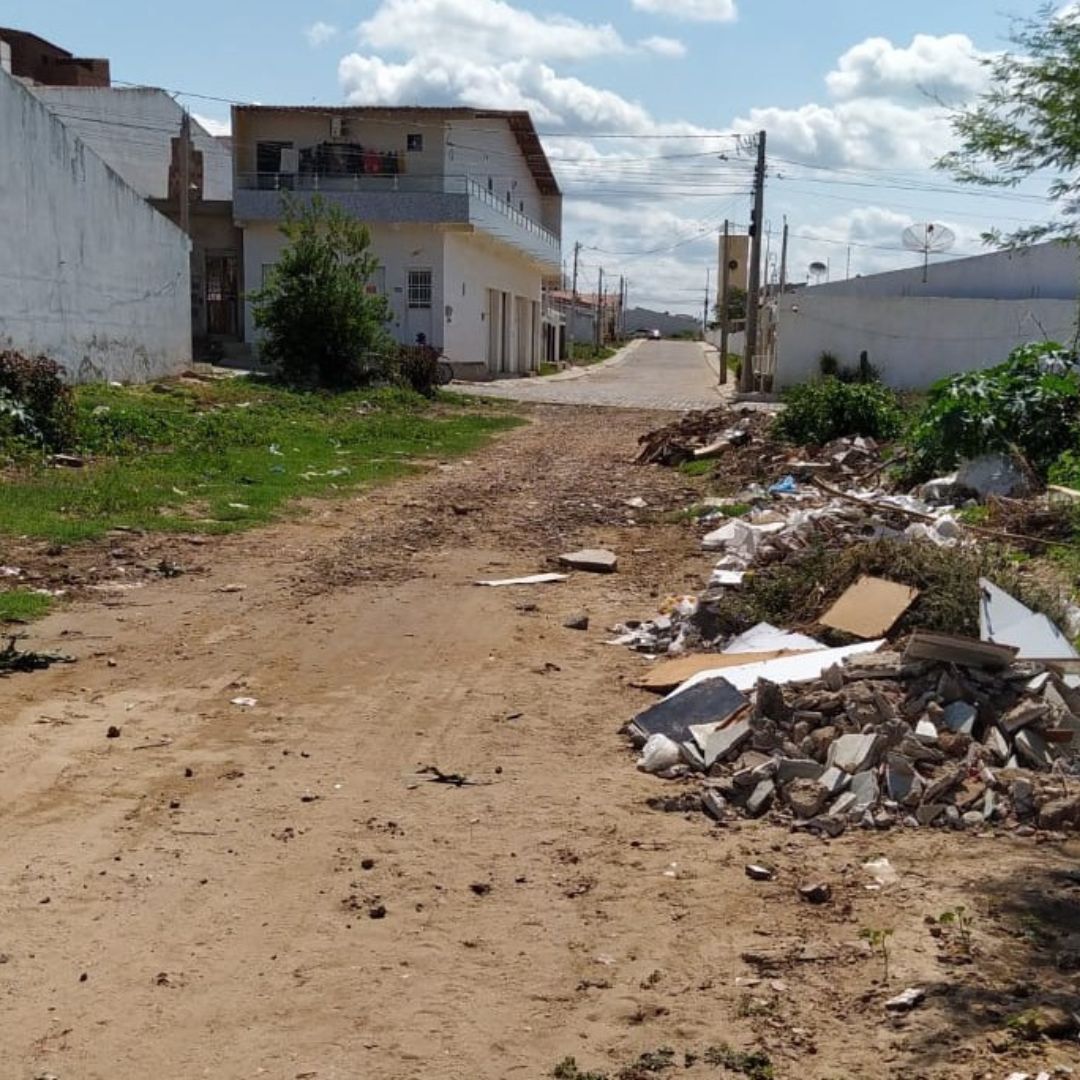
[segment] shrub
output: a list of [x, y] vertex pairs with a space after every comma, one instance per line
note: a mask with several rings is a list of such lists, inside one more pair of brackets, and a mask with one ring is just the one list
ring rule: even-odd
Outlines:
[[385, 297], [367, 292], [367, 285], [377, 269], [377, 259], [370, 250], [370, 234], [366, 226], [316, 195], [307, 206], [285, 198], [285, 213], [281, 230], [289, 242], [261, 290], [251, 294], [256, 326], [266, 334], [259, 350], [279, 378], [290, 385], [344, 390], [370, 384], [391, 375], [394, 346], [385, 328], [390, 313]]
[[834, 377], [840, 375], [840, 364], [838, 358], [832, 353], [828, 351], [823, 351], [819, 358], [819, 366], [821, 377]]
[[428, 397], [434, 396], [437, 380], [439, 351], [433, 347], [426, 345], [400, 347], [397, 358], [399, 379], [403, 384], [416, 392]]
[[57, 451], [71, 448], [75, 442], [76, 416], [73, 395], [63, 378], [63, 369], [57, 363], [42, 355], [29, 357], [13, 350], [0, 351], [0, 394], [6, 402], [5, 415], [23, 434], [33, 438], [49, 449]]
[[1080, 433], [1080, 372], [1076, 358], [1054, 343], [1037, 343], [1017, 348], [1004, 363], [986, 370], [966, 373], [937, 382], [931, 389], [927, 402], [908, 434], [912, 479], [919, 479], [954, 468], [961, 460], [992, 452], [1017, 450], [1044, 479], [1062, 451], [1076, 444]]
[[785, 394], [786, 409], [776, 418], [773, 431], [777, 436], [798, 444], [823, 444], [843, 436], [865, 436], [877, 439], [890, 439], [899, 435], [902, 429], [902, 412], [898, 399], [892, 391], [878, 383], [846, 383], [835, 377], [830, 377], [791, 388]]

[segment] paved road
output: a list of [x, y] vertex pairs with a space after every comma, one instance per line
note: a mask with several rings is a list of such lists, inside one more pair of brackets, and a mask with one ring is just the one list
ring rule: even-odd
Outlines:
[[699, 342], [639, 341], [634, 343], [614, 362], [546, 378], [512, 379], [480, 384], [468, 384], [469, 392], [527, 402], [682, 410], [712, 407], [723, 401], [716, 386], [716, 376], [706, 359], [704, 347]]

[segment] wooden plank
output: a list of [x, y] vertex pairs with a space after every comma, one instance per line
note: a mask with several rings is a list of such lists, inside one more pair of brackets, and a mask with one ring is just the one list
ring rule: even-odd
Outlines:
[[805, 650], [774, 650], [768, 651], [727, 654], [698, 654], [682, 657], [655, 665], [645, 674], [631, 682], [636, 687], [656, 692], [664, 692], [673, 689], [701, 671], [716, 670], [801, 654]]
[[921, 660], [948, 662], [976, 668], [997, 669], [1008, 667], [1014, 660], [1018, 651], [1015, 647], [992, 644], [966, 637], [920, 632], [912, 636], [904, 655], [904, 661]]
[[918, 596], [918, 590], [910, 587], [879, 578], [863, 576], [845, 592], [819, 620], [822, 625], [868, 640], [885, 635], [908, 609]]

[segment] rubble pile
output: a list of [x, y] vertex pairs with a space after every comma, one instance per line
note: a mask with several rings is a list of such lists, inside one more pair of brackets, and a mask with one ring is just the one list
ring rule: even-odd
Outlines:
[[[1080, 827], [1080, 784], [1066, 782], [1070, 776], [1080, 782], [1080, 694], [1046, 664], [1016, 660], [995, 669], [1002, 648], [969, 641], [970, 662], [917, 658], [935, 653], [965, 655], [961, 640], [916, 637], [906, 651], [862, 652], [824, 670], [818, 678], [781, 685], [762, 677], [747, 696], [721, 677], [681, 689], [637, 717], [628, 728], [638, 744], [649, 731], [640, 767], [669, 779], [707, 776], [695, 800], [680, 795], [677, 810], [695, 803], [715, 819], [770, 817], [833, 836], [850, 827], [936, 826], [962, 828], [994, 823], [1053, 830]], [[702, 715], [727, 713], [721, 721], [699, 722], [687, 694], [707, 689]]]

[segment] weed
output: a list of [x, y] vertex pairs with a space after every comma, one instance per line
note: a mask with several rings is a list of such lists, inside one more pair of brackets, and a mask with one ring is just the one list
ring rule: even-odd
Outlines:
[[617, 1080], [648, 1080], [649, 1077], [675, 1068], [675, 1050], [665, 1047], [653, 1052], [647, 1052], [640, 1055], [637, 1061], [620, 1069], [616, 1076]]
[[599, 1072], [584, 1072], [578, 1068], [575, 1058], [567, 1057], [555, 1067], [552, 1073], [553, 1080], [609, 1080], [608, 1074]]
[[776, 419], [773, 429], [775, 436], [800, 445], [809, 444], [821, 445], [843, 436], [865, 436], [885, 440], [897, 437], [902, 432], [904, 415], [897, 397], [892, 391], [878, 383], [847, 383], [835, 377], [825, 378], [793, 387], [785, 393], [786, 408]]
[[954, 937], [961, 952], [969, 958], [972, 954], [972, 946], [971, 929], [973, 921], [973, 917], [962, 904], [955, 908], [947, 910], [939, 915], [937, 921], [939, 926], [943, 927]]
[[54, 602], [52, 597], [46, 594], [23, 589], [0, 591], [0, 622], [26, 622], [45, 616]]
[[887, 984], [889, 980], [889, 952], [888, 943], [894, 932], [891, 928], [863, 928], [860, 932], [860, 937], [868, 942], [872, 953], [877, 955], [881, 958], [883, 970], [883, 981]]
[[705, 476], [711, 473], [716, 463], [710, 460], [690, 460], [679, 465], [679, 471], [684, 475], [690, 477], [698, 477]]
[[704, 1050], [703, 1060], [706, 1064], [724, 1068], [734, 1072], [743, 1074], [752, 1080], [773, 1080], [775, 1075], [774, 1068], [768, 1055], [763, 1051], [737, 1051], [724, 1042]]

